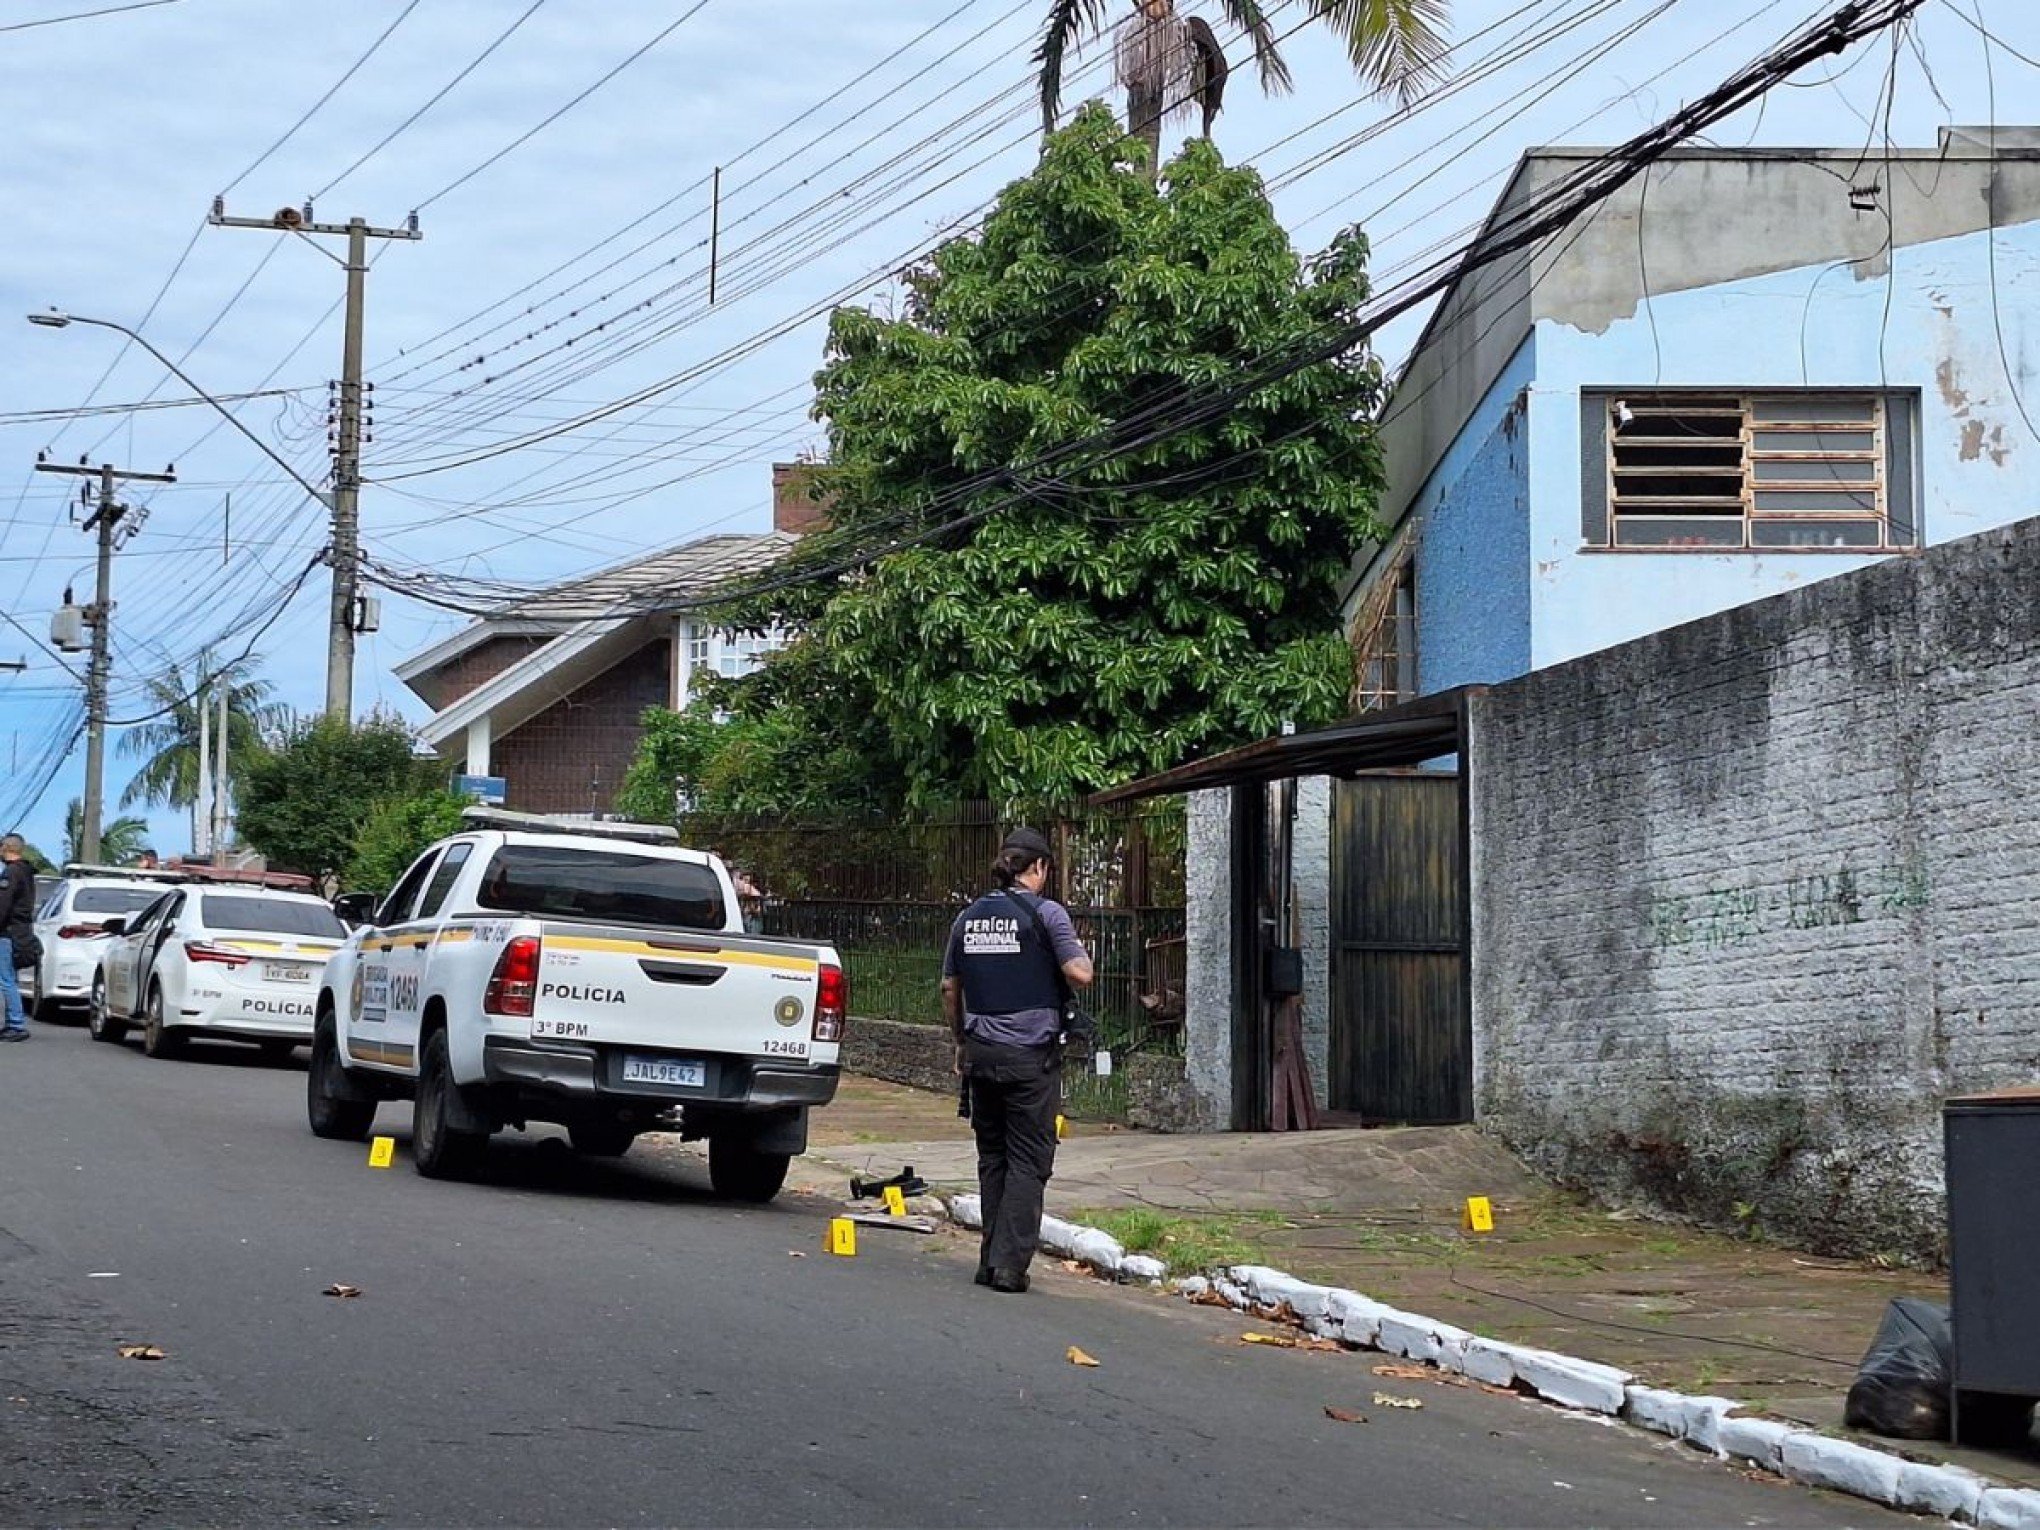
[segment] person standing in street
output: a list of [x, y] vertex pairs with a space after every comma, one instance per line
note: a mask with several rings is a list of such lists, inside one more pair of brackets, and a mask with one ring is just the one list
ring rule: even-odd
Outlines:
[[16, 970], [16, 953], [32, 950], [36, 887], [33, 869], [23, 858], [26, 845], [20, 833], [9, 833], [0, 837], [0, 1003], [4, 1003], [4, 1029], [0, 1029], [0, 1041], [21, 1042], [30, 1038]]
[[943, 1008], [956, 1044], [956, 1072], [965, 1080], [978, 1156], [983, 1228], [977, 1283], [1006, 1293], [1024, 1292], [1039, 1236], [1046, 1183], [1052, 1175], [1061, 1080], [1061, 1040], [1068, 994], [1093, 982], [1093, 965], [1064, 906], [1043, 895], [1052, 866], [1052, 849], [1040, 833], [1022, 827], [1007, 835], [991, 871], [996, 886], [958, 915], [947, 942], [941, 986]]

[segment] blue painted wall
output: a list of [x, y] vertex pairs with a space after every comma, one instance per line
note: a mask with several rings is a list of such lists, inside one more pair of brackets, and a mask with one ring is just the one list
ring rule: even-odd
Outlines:
[[1896, 249], [1892, 291], [1880, 277], [1861, 281], [1846, 265], [1807, 266], [1648, 299], [1635, 315], [1594, 334], [1546, 318], [1533, 335], [1537, 365], [1529, 408], [1531, 663], [1538, 669], [1874, 562], [1878, 557], [1831, 552], [1614, 552], [1582, 549], [1579, 397], [1582, 388], [1883, 388], [1919, 390], [1920, 525], [1928, 543], [1939, 543], [2040, 514], [2040, 440], [2019, 411], [2040, 417], [2040, 225], [2028, 223], [1997, 229], [1994, 253], [1981, 232]]
[[1518, 349], [1414, 502], [1418, 689], [1427, 694], [1463, 684], [1500, 682], [1528, 670], [1532, 652], [1530, 569], [1530, 452], [1523, 396], [1537, 370], [1534, 336]]

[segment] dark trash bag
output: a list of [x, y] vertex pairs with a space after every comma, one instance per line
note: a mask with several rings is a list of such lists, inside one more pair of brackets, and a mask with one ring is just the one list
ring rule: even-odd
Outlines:
[[1845, 1422], [1850, 1427], [1897, 1439], [1942, 1440], [1949, 1439], [1952, 1335], [1948, 1307], [1913, 1298], [1892, 1299], [1846, 1397]]

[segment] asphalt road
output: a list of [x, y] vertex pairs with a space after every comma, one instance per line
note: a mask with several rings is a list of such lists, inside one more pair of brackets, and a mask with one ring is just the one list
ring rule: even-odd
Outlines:
[[[172, 1063], [89, 1042], [82, 1032], [40, 1026], [31, 1044], [0, 1049], [0, 1515], [7, 1524], [856, 1525], [1831, 1525], [1899, 1521], [1863, 1503], [1749, 1478], [1640, 1433], [1464, 1388], [1376, 1377], [1367, 1358], [1240, 1346], [1238, 1318], [1052, 1271], [1017, 1299], [974, 1288], [959, 1239], [866, 1232], [855, 1260], [823, 1254], [825, 1204], [791, 1195], [763, 1210], [717, 1203], [690, 1153], [639, 1149], [620, 1162], [577, 1161], [562, 1143], [500, 1138], [485, 1183], [445, 1184], [417, 1178], [404, 1155], [409, 1109], [387, 1106], [378, 1125], [400, 1139], [395, 1169], [371, 1170], [363, 1148], [312, 1139], [304, 1124], [302, 1066], [275, 1069], [224, 1045]], [[161, 1362], [120, 1359], [119, 1342], [160, 1345]], [[1375, 1390], [1422, 1399], [1420, 1411], [1374, 1406]], [[1366, 1413], [1365, 1425], [1328, 1420], [1326, 1404]], [[1073, 1343], [1102, 1362], [1090, 1370], [1066, 1362]], [[320, 1295], [334, 1281], [361, 1287], [358, 1300]]]

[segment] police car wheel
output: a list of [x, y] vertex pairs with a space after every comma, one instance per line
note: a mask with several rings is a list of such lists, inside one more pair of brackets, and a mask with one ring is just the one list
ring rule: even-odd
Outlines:
[[183, 1050], [184, 1038], [165, 1024], [162, 990], [159, 986], [152, 985], [145, 1005], [144, 1018], [144, 1053], [152, 1058], [168, 1058], [178, 1056]]
[[89, 1005], [88, 1031], [94, 1041], [117, 1044], [125, 1040], [127, 1029], [126, 1023], [110, 1015], [108, 1008], [104, 972], [95, 974], [91, 989]]
[[362, 1142], [370, 1136], [376, 1112], [376, 1102], [345, 1099], [336, 1092], [345, 1077], [331, 1020], [328, 1016], [316, 1031], [307, 1081], [308, 1118], [312, 1134], [323, 1139]]
[[771, 1201], [780, 1191], [787, 1176], [791, 1154], [762, 1152], [744, 1137], [718, 1136], [710, 1140], [709, 1162], [711, 1183], [716, 1194], [725, 1198], [760, 1204]]
[[454, 1130], [448, 1122], [456, 1086], [452, 1077], [445, 1031], [439, 1030], [427, 1042], [415, 1098], [412, 1142], [414, 1166], [425, 1177], [448, 1179], [468, 1177], [478, 1167], [488, 1141], [485, 1134]]

